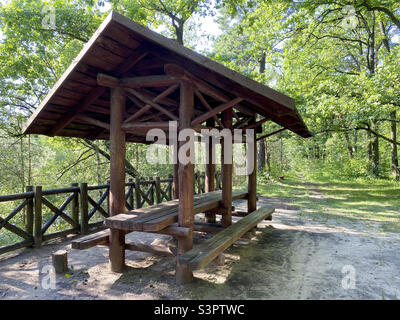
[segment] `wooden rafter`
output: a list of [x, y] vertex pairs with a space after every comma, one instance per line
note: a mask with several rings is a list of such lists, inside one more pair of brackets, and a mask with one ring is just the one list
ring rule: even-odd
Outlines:
[[123, 78], [118, 78], [106, 74], [100, 73], [97, 76], [97, 84], [103, 86], [110, 87], [114, 87], [118, 86], [128, 88], [153, 87], [160, 87], [167, 86], [173, 84], [177, 82], [177, 80], [171, 77], [164, 75], [159, 75], [143, 76]]
[[[194, 91], [196, 95], [199, 99], [202, 104], [210, 111], [212, 110], [212, 108], [208, 103], [204, 97], [199, 90], [195, 89]], [[224, 127], [222, 123], [215, 114], [213, 117], [216, 122], [217, 122], [221, 129], [225, 128]]]
[[[184, 80], [191, 82], [196, 86], [198, 90], [219, 101], [223, 102], [227, 102], [231, 99], [215, 88], [203, 81], [197, 78], [196, 77], [177, 65], [173, 64], [165, 64], [164, 69], [165, 73], [170, 76], [177, 79]], [[243, 110], [248, 113], [248, 111], [238, 105], [237, 107], [239, 110]], [[234, 113], [235, 118], [238, 116]]]
[[76, 118], [83, 121], [89, 124], [91, 124], [101, 128], [105, 129], [109, 131], [110, 130], [110, 126], [109, 124], [99, 120], [83, 115], [80, 115]]
[[50, 136], [53, 136], [59, 134], [67, 125], [71, 123], [78, 113], [85, 111], [90, 104], [91, 104], [106, 91], [106, 88], [104, 87], [97, 86], [86, 97], [79, 105], [74, 108], [73, 108], [65, 115], [63, 117], [51, 130], [49, 133]]
[[[124, 122], [124, 124], [137, 119], [142, 115], [148, 111], [152, 106], [151, 104], [146, 104], [134, 114], [128, 117]], [[174, 84], [166, 90], [161, 93], [154, 98], [153, 97], [152, 102], [156, 103], [160, 101], [176, 90], [179, 86], [178, 84]], [[130, 98], [130, 94], [128, 97]]]
[[[69, 111], [57, 125], [52, 128], [48, 134], [51, 136], [54, 136], [60, 133], [65, 127], [71, 123], [78, 114], [83, 112], [95, 101], [102, 95], [104, 94], [107, 88], [100, 86], [96, 86], [85, 98]], [[115, 75], [119, 76], [123, 74], [128, 71], [149, 53], [147, 52], [140, 52], [144, 49], [141, 47], [134, 51], [135, 52], [116, 68]]]
[[243, 101], [243, 98], [238, 97], [221, 105], [205, 113], [194, 119], [191, 123], [192, 127], [197, 125], [201, 123], [219, 113], [231, 108], [236, 105], [242, 101]]
[[265, 135], [261, 136], [257, 138], [256, 137], [256, 141], [258, 141], [262, 139], [266, 138], [279, 133], [287, 129], [288, 128], [282, 128], [280, 129]]
[[163, 130], [168, 130], [169, 126], [169, 121], [164, 121], [166, 122], [133, 122], [127, 123], [122, 125], [122, 130], [126, 131], [143, 130], [149, 130], [157, 128]]
[[243, 130], [250, 129], [257, 127], [270, 120], [271, 119], [267, 117], [265, 118], [260, 120], [252, 124], [247, 125], [242, 128]]
[[151, 106], [167, 115], [167, 116], [173, 120], [178, 120], [178, 117], [176, 116], [171, 112], [157, 103], [148, 98], [144, 95], [138, 91], [134, 89], [130, 88], [126, 88], [126, 91], [132, 94], [147, 104], [151, 105]]

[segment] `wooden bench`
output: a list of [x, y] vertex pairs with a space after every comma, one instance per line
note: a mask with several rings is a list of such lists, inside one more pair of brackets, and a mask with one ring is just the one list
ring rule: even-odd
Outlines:
[[192, 270], [202, 269], [215, 259], [220, 254], [230, 246], [237, 240], [263, 220], [272, 215], [275, 210], [274, 208], [268, 206], [264, 206], [246, 216], [209, 239], [179, 257], [179, 262], [188, 264]]
[[[143, 208], [133, 210], [127, 213], [117, 215], [106, 219], [104, 224], [108, 227], [128, 231], [157, 232], [162, 230], [178, 221], [179, 205], [179, 199], [174, 200]], [[202, 213], [204, 212], [221, 206], [222, 194], [221, 190], [197, 195], [194, 196], [194, 214]], [[232, 191], [232, 200], [246, 199], [248, 195], [247, 191]]]
[[[110, 231], [111, 230], [107, 229], [73, 240], [71, 245], [72, 249], [83, 250], [99, 245], [103, 245], [108, 246], [109, 242]], [[139, 241], [127, 241], [125, 244], [125, 249], [127, 250], [145, 252], [159, 255], [164, 256], [169, 256], [176, 257], [169, 247], [160, 245], [149, 244], [143, 243]]]

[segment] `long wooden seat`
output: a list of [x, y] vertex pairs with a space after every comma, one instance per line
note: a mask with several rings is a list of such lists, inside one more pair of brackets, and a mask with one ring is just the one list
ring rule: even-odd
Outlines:
[[71, 245], [72, 249], [82, 250], [90, 248], [99, 245], [104, 245], [108, 244], [109, 240], [110, 230], [106, 229], [80, 238], [78, 239], [73, 240]]
[[[179, 199], [174, 200], [143, 208], [133, 210], [127, 213], [117, 215], [106, 219], [104, 224], [108, 227], [129, 231], [135, 231], [152, 232], [159, 231], [173, 224], [178, 219], [179, 205]], [[221, 191], [215, 191], [194, 196], [194, 213], [196, 214], [204, 212], [211, 209], [221, 207], [222, 193]], [[246, 199], [248, 194], [247, 191], [233, 191], [232, 196], [233, 200], [242, 199]]]
[[[107, 229], [73, 240], [71, 245], [72, 249], [83, 250], [99, 245], [103, 245], [108, 246], [109, 244], [110, 231], [111, 230]], [[170, 256], [174, 257], [175, 255], [168, 246], [157, 245], [153, 244], [146, 244], [139, 241], [127, 241], [125, 244], [125, 249], [127, 250], [145, 252], [159, 255], [164, 256]]]
[[274, 208], [268, 206], [264, 206], [255, 211], [254, 211], [230, 226], [191, 250], [180, 256], [179, 257], [180, 262], [187, 263], [192, 270], [201, 269], [208, 265], [211, 262], [219, 255], [247, 232], [254, 227], [261, 221], [272, 215], [275, 210]]

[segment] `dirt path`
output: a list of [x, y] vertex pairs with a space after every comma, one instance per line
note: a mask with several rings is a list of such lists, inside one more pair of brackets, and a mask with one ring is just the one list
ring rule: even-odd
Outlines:
[[[267, 203], [276, 207], [272, 222], [266, 221], [259, 225], [256, 235], [252, 240], [240, 240], [226, 252], [227, 261], [224, 266], [211, 265], [204, 270], [195, 272], [196, 281], [184, 287], [174, 285], [174, 259], [157, 257], [143, 253], [127, 252], [127, 270], [122, 274], [116, 274], [109, 271], [107, 259], [108, 253], [106, 247], [97, 247], [84, 251], [70, 250], [70, 242], [46, 246], [39, 250], [27, 251], [16, 257], [0, 261], [0, 299], [218, 299], [396, 299], [400, 297], [400, 240], [397, 234], [383, 234], [366, 228], [363, 224], [347, 226], [339, 221], [333, 227], [299, 214], [299, 209], [291, 204], [289, 200], [261, 197], [259, 204]], [[55, 289], [44, 289], [46, 273], [40, 274], [50, 262], [51, 251], [65, 247], [69, 252], [69, 263], [75, 268], [69, 277], [57, 276]], [[310, 185], [308, 196], [311, 201], [324, 201], [324, 197], [316, 185]], [[159, 237], [149, 234], [144, 241], [150, 242], [165, 243], [171, 241], [168, 236]], [[244, 202], [236, 204], [236, 207], [245, 206]], [[134, 232], [130, 237], [139, 237]], [[352, 289], [352, 278], [355, 282]], [[203, 237], [199, 236], [197, 242]]]

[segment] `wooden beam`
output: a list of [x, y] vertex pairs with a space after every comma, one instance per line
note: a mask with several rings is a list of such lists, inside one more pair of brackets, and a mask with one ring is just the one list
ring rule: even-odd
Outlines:
[[145, 57], [148, 55], [148, 51], [147, 51], [145, 46], [142, 45], [136, 49], [132, 54], [132, 55], [127, 58], [118, 68], [116, 72], [116, 75], [121, 75], [132, 69], [139, 62]]
[[256, 141], [258, 141], [262, 139], [264, 139], [271, 136], [279, 133], [287, 129], [288, 128], [282, 128], [280, 129], [265, 135], [261, 136], [257, 138], [256, 137]]
[[171, 112], [150, 99], [149, 99], [142, 94], [138, 91], [134, 89], [130, 88], [125, 89], [130, 93], [134, 95], [141, 100], [147, 104], [151, 105], [151, 106], [167, 115], [167, 116], [173, 120], [178, 120], [178, 117], [176, 116]]
[[[58, 124], [51, 129], [48, 135], [53, 136], [58, 135], [68, 124], [72, 122], [75, 117], [80, 113], [84, 111], [97, 99], [104, 94], [107, 88], [106, 87], [96, 86], [87, 96], [74, 107], [65, 115], [63, 116], [62, 120], [58, 122]], [[114, 75], [118, 76], [122, 75], [129, 70], [148, 54], [148, 52], [140, 52], [144, 49], [141, 45], [140, 47], [136, 49], [134, 53], [122, 63], [118, 67]]]
[[[222, 178], [222, 207], [226, 209], [226, 213], [222, 215], [221, 221], [222, 227], [229, 227], [232, 223], [232, 215], [231, 217], [232, 209], [232, 171], [233, 167], [232, 163], [233, 159], [231, 157], [230, 162], [227, 158], [228, 155], [225, 154], [225, 144], [228, 143], [223, 137], [221, 147], [221, 156]], [[222, 115], [223, 120], [223, 124], [226, 129], [232, 130], [232, 108], [224, 111]], [[229, 156], [232, 157], [232, 149]]]
[[133, 122], [127, 123], [122, 125], [122, 130], [126, 131], [143, 130], [149, 130], [157, 128], [163, 130], [168, 130], [169, 128], [169, 122], [165, 121], [167, 122]]
[[[256, 196], [257, 188], [257, 145], [256, 141], [246, 142], [248, 143], [252, 143], [253, 145], [253, 155], [252, 153], [253, 161], [253, 168], [252, 172], [249, 173], [248, 178], [248, 213], [250, 213], [256, 210], [257, 208], [257, 194]], [[256, 119], [255, 117], [250, 121], [254, 124]]]
[[[180, 227], [187, 227], [192, 230], [192, 234], [188, 237], [178, 239], [178, 256], [192, 249], [193, 245], [193, 230], [194, 218], [193, 195], [194, 171], [194, 164], [189, 161], [186, 165], [179, 160], [178, 178], [179, 180], [179, 207], [178, 222]], [[191, 127], [191, 121], [193, 116], [194, 106], [194, 97], [193, 88], [190, 83], [184, 81], [181, 82], [180, 95], [179, 120], [179, 131], [186, 129]], [[193, 277], [192, 273], [187, 264], [180, 262], [177, 258], [176, 273], [176, 282], [179, 284], [187, 283], [192, 281]], [[180, 146], [189, 142], [179, 142]], [[190, 148], [186, 155], [190, 157]]]
[[136, 77], [122, 78], [118, 78], [108, 75], [101, 73], [97, 74], [97, 84], [101, 86], [112, 87], [118, 86], [123, 87], [137, 88], [142, 87], [150, 87], [167, 86], [173, 84], [177, 82], [177, 80], [171, 77], [164, 75], [140, 76]]
[[[206, 160], [205, 185], [205, 192], [211, 192], [215, 190], [215, 145], [216, 144], [212, 143], [213, 137], [209, 136], [208, 138], [208, 142], [206, 146], [206, 151], [207, 155]], [[212, 213], [205, 213], [206, 222], [211, 223], [216, 223], [216, 215]], [[214, 125], [214, 119], [208, 119], [206, 124], [210, 126]]]
[[[156, 103], [158, 102], [176, 90], [179, 86], [179, 84], [174, 84], [151, 100]], [[139, 110], [134, 114], [128, 117], [124, 122], [124, 124], [139, 118], [139, 117], [145, 113], [152, 107], [150, 104], [146, 104]], [[129, 98], [132, 96], [128, 96]]]
[[83, 121], [86, 123], [94, 125], [107, 130], [110, 131], [110, 126], [109, 124], [93, 118], [86, 116], [81, 114], [77, 117], [78, 119]]
[[[198, 89], [216, 100], [224, 102], [229, 102], [230, 98], [214, 87], [203, 81], [197, 78], [179, 66], [175, 64], [165, 64], [164, 69], [165, 73], [170, 76], [178, 79], [190, 81], [195, 84]], [[244, 113], [251, 115], [254, 113], [238, 105], [236, 108]], [[232, 111], [236, 119], [238, 119], [236, 112]]]
[[145, 252], [157, 255], [175, 257], [174, 253], [173, 253], [169, 247], [165, 246], [158, 245], [152, 244], [147, 244], [139, 242], [130, 242], [132, 241], [125, 243], [125, 249], [127, 250], [134, 251]]
[[267, 117], [265, 118], [260, 120], [254, 123], [248, 125], [242, 128], [244, 130], [253, 128], [257, 127], [270, 120], [271, 120], [271, 119]]
[[232, 107], [243, 101], [243, 98], [238, 97], [215, 108], [201, 115], [195, 119], [191, 122], [192, 127], [203, 122], [209, 118], [213, 117], [215, 115], [228, 109], [230, 109], [230, 113], [232, 114]]
[[54, 136], [60, 133], [67, 125], [71, 123], [78, 113], [82, 112], [87, 109], [87, 107], [91, 104], [106, 91], [105, 87], [96, 86], [85, 98], [85, 99], [74, 108], [73, 108], [63, 116], [61, 120], [49, 131], [48, 136]]
[[125, 87], [137, 88], [138, 87], [162, 87], [171, 85], [177, 83], [177, 80], [168, 76], [164, 75], [153, 75], [151, 76], [133, 77], [125, 78], [121, 78], [120, 81], [120, 86]]
[[[212, 108], [208, 103], [204, 97], [199, 90], [195, 89], [195, 91], [194, 91], [196, 95], [199, 99], [202, 104], [210, 111], [212, 110]], [[224, 128], [222, 123], [215, 114], [213, 117], [216, 122], [217, 122], [221, 129], [223, 129]]]
[[[121, 126], [124, 114], [126, 98], [125, 97], [125, 92], [123, 88], [116, 87], [111, 89], [111, 103], [110, 126], [110, 194], [109, 198], [110, 216], [114, 216], [125, 212], [125, 156], [126, 151], [125, 146], [125, 134], [122, 130]], [[115, 272], [121, 272], [125, 266], [125, 234], [123, 231], [116, 229], [110, 229], [110, 238], [109, 255], [111, 270]]]

